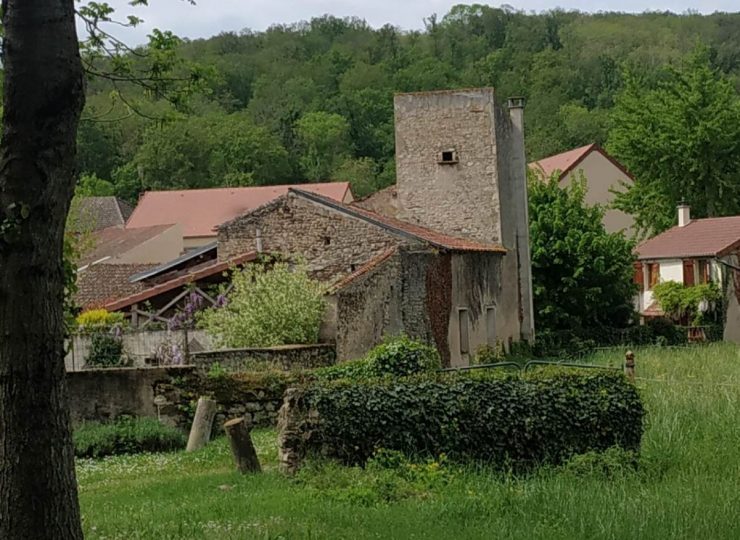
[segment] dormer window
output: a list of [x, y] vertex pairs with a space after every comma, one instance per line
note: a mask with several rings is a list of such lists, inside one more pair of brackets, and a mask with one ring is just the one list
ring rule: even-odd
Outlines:
[[438, 158], [438, 164], [454, 164], [458, 163], [458, 156], [456, 150], [452, 149], [447, 149], [439, 153]]

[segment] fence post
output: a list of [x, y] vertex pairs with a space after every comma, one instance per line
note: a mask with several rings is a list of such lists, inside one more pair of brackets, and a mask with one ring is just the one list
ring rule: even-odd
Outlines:
[[635, 383], [635, 355], [631, 350], [626, 352], [625, 359], [624, 368], [624, 372], [630, 382]]

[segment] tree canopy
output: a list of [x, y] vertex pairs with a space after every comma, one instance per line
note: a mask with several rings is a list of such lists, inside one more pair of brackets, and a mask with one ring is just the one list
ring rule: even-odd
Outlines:
[[604, 208], [585, 204], [585, 181], [581, 179], [564, 188], [559, 187], [557, 175], [544, 181], [532, 173], [530, 177], [529, 198], [530, 233], [535, 321], [538, 332], [595, 330], [601, 328], [620, 328], [629, 323], [633, 312], [633, 244], [620, 233], [607, 233], [602, 222]]
[[[654, 153], [635, 154], [633, 145], [620, 142], [620, 125], [642, 121], [624, 110], [631, 100], [653, 91], [665, 94], [675, 77], [696, 89], [696, 99], [721, 93], [723, 102], [736, 98], [740, 84], [740, 14], [676, 15], [667, 13], [625, 14], [588, 14], [558, 10], [535, 14], [477, 4], [453, 6], [447, 14], [428, 17], [423, 31], [406, 31], [389, 25], [374, 29], [360, 19], [325, 16], [289, 25], [276, 25], [262, 32], [223, 33], [208, 39], [176, 41], [161, 34], [161, 56], [176, 52], [183, 63], [200, 66], [198, 83], [189, 95], [153, 93], [136, 85], [119, 85], [120, 96], [111, 104], [109, 80], [93, 78], [88, 87], [88, 103], [80, 130], [81, 171], [113, 182], [116, 193], [133, 201], [141, 190], [251, 183], [268, 184], [349, 178], [364, 194], [393, 182], [393, 92], [494, 85], [499, 99], [522, 94], [528, 99], [525, 117], [528, 157], [532, 160], [594, 142], [606, 145], [640, 177], [645, 171], [640, 162], [655, 162]], [[232, 136], [244, 128], [243, 160], [224, 150], [222, 136]], [[692, 53], [698, 41], [706, 45], [706, 52], [695, 66], [696, 74], [679, 66], [682, 58]], [[710, 121], [706, 131], [687, 138], [707, 141], [716, 135], [713, 127], [726, 123]], [[683, 159], [665, 173], [687, 175], [691, 169]], [[727, 158], [734, 132], [721, 133]], [[696, 103], [693, 112], [709, 113], [717, 109]], [[712, 165], [711, 178], [731, 178]], [[172, 60], [167, 68], [176, 75], [184, 69]], [[131, 104], [153, 120], [129, 113]], [[682, 108], [666, 104], [676, 120]], [[666, 208], [676, 202], [672, 199], [661, 202]], [[633, 80], [632, 73], [640, 73], [639, 84]], [[730, 211], [720, 204], [714, 211]], [[238, 131], [220, 127], [225, 122]], [[646, 174], [649, 185], [655, 176]]]

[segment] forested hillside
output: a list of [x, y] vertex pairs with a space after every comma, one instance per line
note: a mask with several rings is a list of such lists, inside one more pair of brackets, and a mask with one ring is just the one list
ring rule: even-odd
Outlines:
[[[113, 94], [108, 79], [91, 80], [86, 116], [79, 136], [84, 189], [91, 193], [110, 191], [134, 201], [142, 190], [348, 179], [359, 196], [394, 182], [392, 93], [471, 86], [494, 86], [500, 99], [513, 95], [527, 96], [526, 121], [528, 157], [534, 159], [592, 142], [602, 143], [619, 154], [631, 151], [624, 134], [614, 134], [616, 118], [624, 129], [629, 106], [613, 115], [620, 94], [627, 104], [627, 80], [632, 80], [632, 97], [639, 103], [641, 92], [658, 91], [664, 86], [682, 84], [668, 65], [706, 68], [710, 80], [732, 90], [725, 105], [737, 109], [740, 80], [740, 14], [693, 15], [653, 14], [597, 14], [555, 11], [537, 15], [479, 6], [455, 6], [446, 15], [427, 18], [424, 31], [408, 32], [389, 26], [373, 30], [360, 20], [342, 20], [328, 16], [256, 33], [224, 34], [209, 39], [182, 42], [177, 51], [185, 60], [201, 66], [205, 82], [176, 108], [166, 101], [151, 101], [139, 86], [118, 86], [127, 104]], [[629, 165], [639, 164], [633, 155], [617, 155]]]

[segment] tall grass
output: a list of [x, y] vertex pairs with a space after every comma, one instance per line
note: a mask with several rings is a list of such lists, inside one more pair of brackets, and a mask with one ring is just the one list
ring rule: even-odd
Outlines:
[[[330, 463], [314, 463], [295, 479], [287, 479], [277, 474], [274, 431], [256, 431], [255, 442], [266, 472], [257, 476], [240, 476], [233, 471], [227, 446], [221, 439], [199, 453], [155, 454], [79, 461], [78, 470], [85, 531], [88, 538], [219, 538], [385, 538], [658, 539], [671, 538], [712, 540], [740, 538], [740, 521], [737, 517], [740, 499], [740, 349], [727, 344], [693, 349], [636, 349], [638, 383], [648, 411], [647, 426], [638, 467], [609, 467], [610, 474], [573, 467], [547, 468], [525, 477], [496, 473], [483, 468], [459, 467], [439, 462], [391, 467], [346, 468]], [[594, 363], [620, 365], [624, 351], [603, 351], [591, 358]]]

